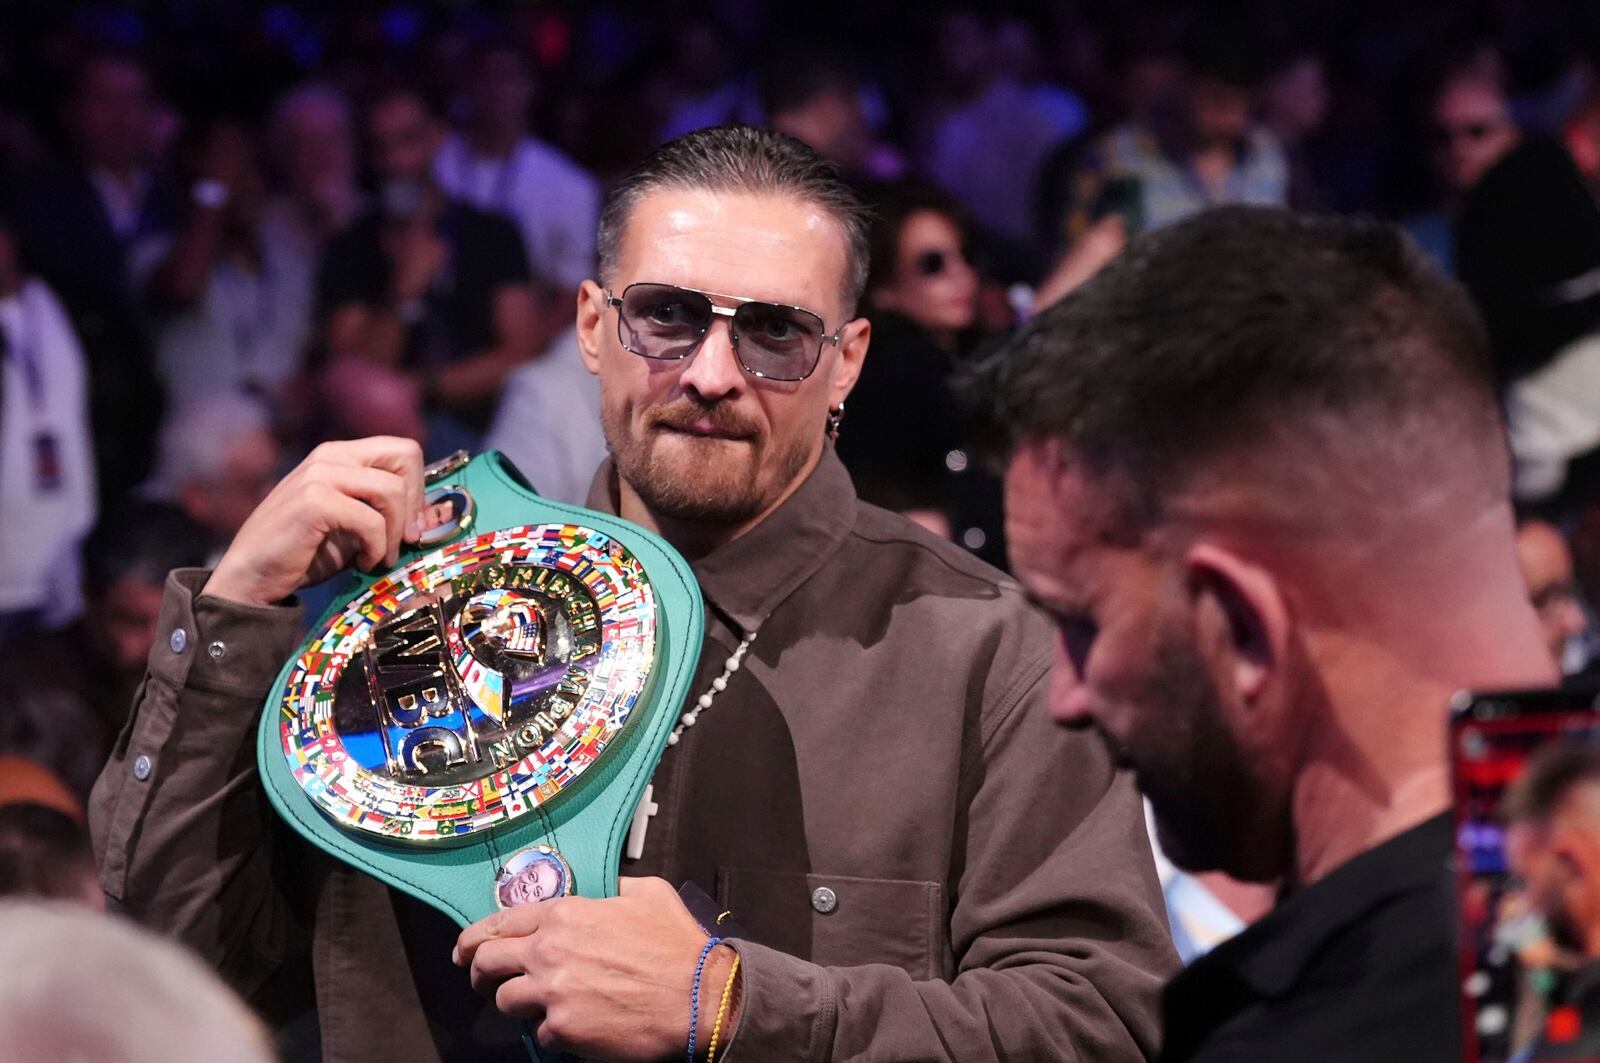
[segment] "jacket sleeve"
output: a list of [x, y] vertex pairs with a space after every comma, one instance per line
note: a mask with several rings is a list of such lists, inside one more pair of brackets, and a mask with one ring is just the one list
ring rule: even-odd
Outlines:
[[102, 885], [111, 907], [189, 944], [246, 996], [254, 996], [304, 938], [294, 914], [292, 887], [304, 879], [272, 851], [277, 822], [257, 777], [254, 737], [262, 706], [279, 668], [299, 641], [299, 607], [249, 607], [198, 594], [210, 573], [181, 569], [168, 576], [154, 646], [129, 721], [91, 795], [90, 827]]
[[1137, 791], [1129, 774], [1116, 770], [1106, 745], [1095, 732], [1062, 730], [1049, 719], [1044, 702], [1049, 679], [1048, 659], [1025, 671], [1016, 688], [985, 717], [981, 758], [968, 772], [969, 814], [958, 830], [955, 897], [949, 916], [956, 975], [949, 981], [920, 981], [888, 964], [828, 969], [754, 943], [732, 942], [742, 956], [742, 1010], [730, 1049], [729, 1063], [757, 1060], [1049, 1060], [1116, 1061], [1154, 1058], [1158, 1049], [1160, 988], [1177, 967]]

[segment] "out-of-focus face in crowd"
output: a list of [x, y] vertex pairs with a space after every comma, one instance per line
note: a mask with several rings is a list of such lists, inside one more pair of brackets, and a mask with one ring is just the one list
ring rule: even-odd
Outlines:
[[353, 185], [356, 164], [353, 134], [348, 109], [340, 98], [329, 89], [311, 88], [300, 91], [284, 102], [273, 123], [272, 140], [274, 160], [291, 195], [308, 202], [321, 202], [325, 197], [343, 195]]
[[1252, 117], [1252, 93], [1250, 89], [1205, 74], [1197, 74], [1191, 81], [1189, 89], [1191, 128], [1197, 147], [1203, 148], [1230, 145], [1238, 142], [1249, 130]]
[[1301, 139], [1320, 128], [1327, 115], [1331, 100], [1323, 61], [1316, 55], [1304, 55], [1284, 66], [1264, 85], [1261, 95], [1261, 108], [1264, 121], [1279, 136], [1291, 142]]
[[1587, 630], [1587, 621], [1578, 597], [1571, 553], [1564, 538], [1556, 528], [1544, 521], [1528, 520], [1519, 525], [1516, 542], [1518, 558], [1547, 643], [1557, 663], [1564, 661], [1568, 644]]
[[949, 335], [965, 330], [973, 324], [978, 288], [978, 277], [968, 258], [963, 233], [951, 218], [939, 211], [927, 209], [910, 212], [900, 230], [895, 270], [889, 283], [871, 293], [874, 305], [903, 315], [936, 335]]
[[102, 591], [93, 602], [89, 612], [90, 634], [118, 673], [136, 673], [142, 671], [156, 637], [156, 630], [164, 586], [158, 581], [131, 574], [117, 579]]
[[77, 86], [68, 106], [67, 121], [73, 140], [80, 154], [90, 165], [116, 173], [124, 173], [144, 164], [151, 149], [153, 110], [149, 79], [137, 63], [114, 57], [103, 57], [91, 60], [80, 74]]
[[[1513, 817], [1507, 828], [1506, 853], [1511, 870], [1525, 883], [1528, 899], [1545, 920], [1550, 940], [1561, 949], [1588, 959], [1600, 955], [1600, 785], [1592, 776], [1569, 781], [1553, 799], [1553, 807], [1541, 815]], [[1528, 773], [1539, 771], [1546, 762], [1536, 757]]]
[[367, 130], [373, 169], [382, 182], [425, 182], [431, 180], [433, 159], [442, 141], [443, 132], [439, 123], [417, 97], [403, 93], [395, 93], [380, 99], [369, 109]]
[[1521, 135], [1512, 118], [1505, 95], [1496, 82], [1485, 77], [1461, 77], [1447, 83], [1436, 98], [1431, 116], [1436, 165], [1447, 187], [1455, 194], [1463, 194], [1477, 184], [1487, 171], [1518, 143]]
[[478, 55], [468, 86], [473, 121], [521, 128], [526, 122], [534, 96], [534, 85], [526, 64], [512, 48], [495, 48]]

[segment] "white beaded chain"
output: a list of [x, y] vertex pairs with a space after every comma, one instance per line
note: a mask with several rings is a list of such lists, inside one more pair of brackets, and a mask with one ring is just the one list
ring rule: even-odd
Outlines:
[[725, 690], [732, 675], [740, 669], [744, 657], [757, 635], [755, 630], [744, 637], [731, 656], [725, 660], [723, 673], [712, 681], [711, 688], [699, 696], [695, 704], [682, 715], [679, 723], [669, 736], [667, 741], [669, 746], [676, 745], [683, 733], [697, 722], [700, 713], [711, 707], [716, 695]]

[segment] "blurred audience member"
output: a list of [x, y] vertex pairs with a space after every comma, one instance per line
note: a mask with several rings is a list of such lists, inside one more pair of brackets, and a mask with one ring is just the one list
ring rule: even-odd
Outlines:
[[1517, 1057], [1530, 1063], [1593, 1059], [1600, 1055], [1600, 747], [1558, 743], [1538, 752], [1503, 800], [1502, 815], [1507, 824], [1506, 849], [1512, 871], [1525, 882], [1533, 908], [1543, 916], [1552, 944], [1582, 958], [1583, 965], [1563, 978], [1551, 1001], [1543, 1032], [1533, 1045]]
[[691, 14], [671, 21], [662, 33], [667, 65], [646, 92], [656, 112], [664, 117], [655, 137], [658, 144], [699, 128], [730, 123], [758, 123], [760, 118], [754, 91], [746, 79], [735, 73], [738, 50], [729, 28], [712, 16]]
[[1546, 502], [1593, 486], [1570, 482], [1573, 463], [1600, 447], [1600, 209], [1562, 147], [1554, 141], [1534, 137], [1519, 144], [1492, 165], [1466, 196], [1457, 219], [1457, 271], [1483, 312], [1506, 401], [1506, 411], [1512, 449], [1517, 459], [1517, 494], [1522, 500]]
[[1587, 663], [1592, 649], [1583, 639], [1589, 632], [1589, 622], [1576, 584], [1572, 554], [1565, 539], [1555, 526], [1538, 518], [1525, 517], [1518, 522], [1516, 541], [1517, 555], [1528, 591], [1553, 658], [1567, 675], [1581, 671]]
[[1072, 193], [1061, 231], [1069, 240], [1078, 241], [1093, 225], [1112, 214], [1118, 214], [1128, 235], [1167, 225], [1213, 207], [1228, 204], [1278, 206], [1287, 204], [1289, 171], [1281, 145], [1269, 130], [1253, 123], [1256, 77], [1250, 58], [1234, 44], [1205, 37], [1189, 48], [1181, 91], [1157, 107], [1147, 120], [1127, 123], [1115, 129], [1086, 150], [1079, 172], [1071, 180]]
[[151, 83], [143, 65], [128, 56], [98, 52], [79, 63], [62, 111], [72, 158], [37, 173], [19, 189], [14, 218], [24, 257], [63, 301], [85, 351], [90, 371], [90, 406], [100, 498], [114, 501], [148, 474], [162, 407], [161, 394], [129, 267], [131, 248], [143, 238], [171, 232], [177, 221], [178, 197], [152, 170], [151, 157], [155, 136]]
[[262, 225], [264, 193], [261, 160], [251, 131], [236, 119], [223, 118], [196, 128], [183, 146], [181, 163], [194, 193], [183, 227], [173, 236], [153, 237], [135, 250], [135, 272], [149, 277], [144, 287], [153, 309], [158, 363], [170, 406], [179, 407], [215, 398], [253, 396], [275, 402], [288, 398], [288, 389], [301, 370], [311, 323], [311, 261], [299, 247], [278, 240], [279, 231]]
[[1132, 767], [1153, 807], [1163, 851], [1181, 868], [1285, 885], [1273, 912], [1189, 966], [1166, 990], [1163, 1060], [1290, 1060], [1307, 1053], [1353, 1060], [1455, 1063], [1461, 1056], [1449, 773], [1443, 732], [1454, 691], [1548, 685], [1556, 676], [1514, 558], [1508, 470], [1488, 353], [1466, 297], [1388, 226], [1231, 207], [1137, 239], [1096, 277], [1034, 321], [992, 369], [998, 423], [1015, 445], [1005, 483], [1013, 569], [1061, 627], [1051, 710], [1062, 724], [1098, 727]]
[[28, 972], [26, 977], [0, 978], [0, 1038], [8, 1063], [60, 1063], [71, 1059], [102, 1063], [269, 1063], [275, 1058], [263, 1025], [193, 954], [118, 917], [58, 904], [16, 900], [0, 904], [0, 970]]
[[434, 159], [444, 135], [443, 127], [419, 93], [393, 88], [375, 97], [366, 111], [374, 174], [379, 182], [379, 205], [331, 243], [320, 270], [318, 303], [325, 316], [325, 344], [331, 360], [361, 359], [386, 372], [413, 380], [429, 417], [429, 441], [445, 449], [476, 449], [506, 376], [537, 351], [537, 316], [522, 239], [510, 221], [446, 197], [434, 180]]
[[510, 373], [483, 447], [501, 451], [519, 468], [542, 496], [561, 502], [584, 506], [594, 475], [608, 452], [601, 422], [599, 381], [583, 364], [574, 327], [555, 337], [545, 354]]
[[292, 248], [314, 264], [325, 243], [353, 221], [364, 204], [356, 182], [355, 131], [348, 101], [332, 86], [313, 82], [291, 89], [276, 102], [264, 134], [274, 187], [263, 209], [263, 228], [268, 238]]
[[[972, 9], [956, 9], [939, 17], [933, 74], [933, 89], [950, 94], [952, 100], [932, 129], [924, 168], [929, 176], [963, 203], [986, 231], [1018, 247], [1032, 245], [1035, 193], [1041, 167], [1054, 148], [1088, 127], [1088, 114], [1076, 97], [1057, 87], [1027, 83], [1026, 72], [1000, 62], [1001, 34], [985, 17]], [[1024, 25], [1007, 23], [1007, 43], [1013, 52], [1030, 50], [1028, 30]]]
[[1464, 198], [1493, 166], [1521, 141], [1521, 132], [1515, 124], [1503, 86], [1503, 73], [1493, 55], [1475, 54], [1449, 67], [1432, 96], [1427, 117], [1430, 161], [1443, 196], [1440, 208], [1405, 219], [1402, 226], [1445, 270], [1456, 271], [1457, 258], [1454, 222]]
[[79, 547], [93, 525], [96, 512], [96, 493], [84, 356], [66, 314], [46, 283], [23, 272], [9, 224], [0, 218], [0, 558], [0, 645], [9, 637], [36, 626], [58, 627], [74, 619], [81, 608]]
[[177, 505], [207, 539], [207, 566], [221, 556], [242, 524], [278, 480], [282, 458], [267, 408], [259, 401], [240, 394], [220, 394], [174, 410], [163, 427], [156, 473], [147, 487], [150, 496]]
[[[0, 898], [29, 897], [78, 903], [97, 910], [105, 909], [105, 897], [100, 886], [88, 833], [80, 807], [74, 814], [54, 805], [0, 798]], [[0, 758], [0, 768], [14, 768], [22, 766]]]
[[1562, 140], [1578, 169], [1593, 192], [1600, 194], [1600, 94], [1595, 94], [1582, 103], [1569, 118], [1562, 129]]
[[973, 348], [979, 277], [970, 259], [970, 226], [964, 209], [949, 195], [926, 184], [902, 183], [884, 187], [875, 198], [865, 310], [873, 326], [871, 353], [850, 396], [836, 446], [863, 499], [906, 515], [936, 534], [1003, 562], [993, 481], [982, 473], [972, 452], [968, 420], [952, 389], [952, 375]]
[[1434, 97], [1431, 132], [1437, 157], [1449, 189], [1458, 196], [1468, 193], [1497, 162], [1519, 143], [1521, 134], [1512, 117], [1509, 104], [1499, 76], [1476, 61], [1447, 77]]
[[1262, 126], [1276, 138], [1284, 152], [1288, 168], [1287, 206], [1299, 210], [1312, 210], [1327, 206], [1308, 149], [1308, 141], [1323, 127], [1331, 103], [1324, 57], [1313, 49], [1288, 51], [1269, 71], [1260, 91], [1260, 118]]
[[85, 544], [85, 608], [79, 621], [56, 632], [37, 632], [15, 640], [0, 651], [0, 674], [6, 674], [10, 692], [0, 702], [0, 751], [26, 756], [52, 769], [84, 797], [124, 722], [154, 641], [165, 577], [173, 567], [196, 567], [206, 560], [204, 536], [179, 510], [152, 502], [129, 502], [106, 515]]
[[778, 53], [764, 72], [761, 85], [763, 110], [769, 127], [799, 139], [834, 164], [846, 180], [853, 183], [901, 177], [906, 163], [892, 147], [877, 140], [865, 104], [866, 89], [854, 65], [841, 55], [828, 51], [824, 44], [805, 44]]
[[544, 289], [542, 302], [560, 319], [556, 329], [570, 326], [577, 286], [594, 274], [596, 230], [600, 204], [599, 184], [564, 153], [530, 134], [529, 122], [536, 89], [532, 73], [521, 53], [508, 44], [493, 44], [474, 55], [467, 85], [468, 116], [465, 132], [445, 139], [434, 164], [439, 185], [447, 195], [483, 210], [500, 212], [515, 221], [520, 229], [533, 275]]

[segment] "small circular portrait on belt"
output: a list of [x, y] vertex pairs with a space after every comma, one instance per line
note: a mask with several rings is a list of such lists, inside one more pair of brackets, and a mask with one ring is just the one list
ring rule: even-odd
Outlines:
[[534, 846], [516, 853], [506, 862], [496, 880], [496, 900], [501, 909], [573, 894], [575, 881], [570, 867], [560, 852], [545, 846]]

